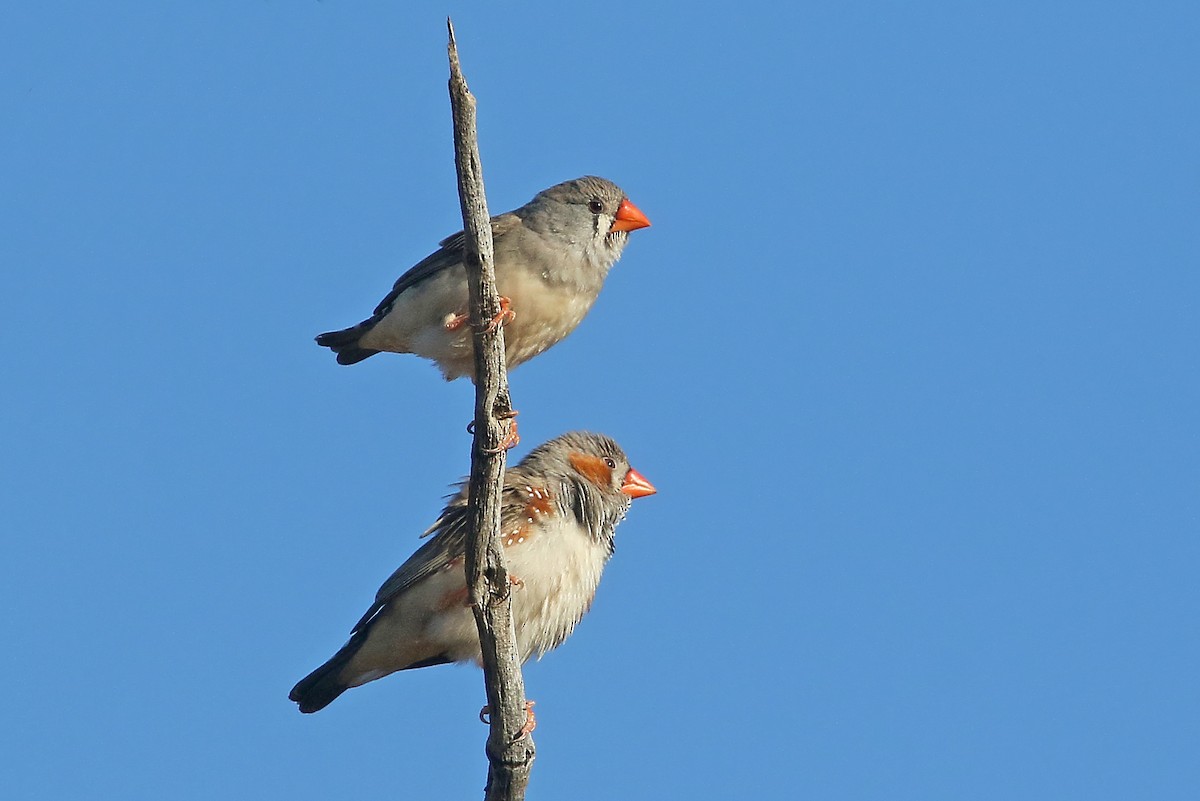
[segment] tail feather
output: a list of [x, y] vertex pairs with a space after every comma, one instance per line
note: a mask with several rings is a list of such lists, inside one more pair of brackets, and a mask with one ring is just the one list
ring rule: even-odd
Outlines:
[[298, 703], [301, 713], [312, 713], [322, 709], [351, 687], [341, 677], [342, 671], [357, 652], [364, 638], [357, 632], [335, 655], [296, 684], [289, 694], [289, 699]]
[[451, 659], [444, 654], [440, 654], [420, 659], [402, 667], [371, 671], [366, 674], [344, 676], [344, 671], [366, 640], [366, 630], [359, 630], [353, 634], [350, 640], [331, 658], [295, 685], [289, 694], [289, 699], [297, 703], [301, 713], [313, 713], [325, 708], [346, 690], [399, 670], [407, 670], [452, 663]]
[[358, 346], [359, 339], [375, 325], [372, 319], [346, 329], [319, 334], [316, 338], [317, 345], [330, 348], [337, 356], [337, 363], [345, 365], [354, 364], [380, 352], [379, 351]]

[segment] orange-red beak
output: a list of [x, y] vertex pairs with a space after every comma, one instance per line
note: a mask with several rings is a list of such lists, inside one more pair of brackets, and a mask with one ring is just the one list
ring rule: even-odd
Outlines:
[[626, 474], [621, 487], [621, 492], [633, 498], [643, 497], [655, 494], [657, 491], [655, 487], [639, 473], [631, 467]]
[[609, 232], [626, 231], [631, 231], [650, 226], [650, 220], [626, 198], [621, 201]]

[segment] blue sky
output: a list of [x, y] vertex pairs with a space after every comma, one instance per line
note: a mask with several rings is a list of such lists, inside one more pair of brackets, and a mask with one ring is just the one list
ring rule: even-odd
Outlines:
[[444, 16], [454, 15], [467, 77], [479, 100], [483, 163], [492, 210], [515, 208], [545, 186], [590, 172], [616, 180], [655, 225], [635, 234], [594, 310], [572, 338], [511, 376], [524, 441], [514, 456], [570, 428], [612, 434], [661, 492], [634, 505], [592, 611], [570, 641], [525, 673], [540, 715], [531, 798], [1055, 799], [1194, 798], [1200, 790], [1199, 590], [1200, 124], [1200, 11], [1194, 3], [742, 3], [716, 14], [685, 5], [450, 4], [434, 9], [328, 2], [9, 3], [0, 14], [0, 247], [4, 390], [1, 394], [5, 702], [0, 781], [16, 799], [476, 797], [485, 778], [480, 674], [459, 666], [404, 673], [353, 691], [316, 716], [300, 716], [285, 695], [294, 682], [332, 653], [467, 469], [472, 389], [413, 357], [383, 356], [342, 368], [311, 337], [360, 320], [401, 272], [459, 227], [446, 92]]

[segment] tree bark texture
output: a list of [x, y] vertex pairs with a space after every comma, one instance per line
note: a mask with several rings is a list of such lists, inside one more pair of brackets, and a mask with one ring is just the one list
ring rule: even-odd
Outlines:
[[485, 801], [516, 801], [524, 798], [535, 753], [532, 737], [522, 731], [527, 719], [526, 699], [511, 609], [511, 592], [500, 537], [500, 506], [505, 460], [504, 438], [512, 413], [506, 370], [503, 325], [488, 325], [501, 311], [495, 280], [492, 234], [484, 190], [476, 129], [476, 103], [461, 72], [453, 26], [448, 18], [450, 78], [449, 87], [454, 128], [455, 159], [465, 235], [464, 258], [470, 294], [469, 320], [475, 337], [476, 400], [469, 492], [471, 532], [466, 544], [465, 566], [470, 597], [480, 636], [486, 692], [490, 714], [490, 731], [486, 751], [490, 762]]

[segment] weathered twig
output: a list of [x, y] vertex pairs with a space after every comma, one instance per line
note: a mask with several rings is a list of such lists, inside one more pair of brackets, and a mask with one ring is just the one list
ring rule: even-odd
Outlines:
[[456, 167], [465, 234], [464, 257], [470, 293], [470, 321], [475, 338], [476, 405], [469, 491], [471, 534], [467, 541], [465, 564], [468, 586], [481, 641], [486, 692], [491, 715], [488, 743], [489, 772], [485, 800], [492, 801], [523, 800], [535, 752], [531, 737], [521, 733], [527, 719], [523, 680], [512, 618], [509, 583], [500, 540], [500, 497], [505, 465], [504, 426], [511, 423], [511, 408], [504, 355], [503, 327], [487, 325], [501, 311], [494, 273], [492, 231], [484, 192], [476, 129], [475, 103], [460, 68], [453, 26], [448, 18], [451, 105], [453, 114]]

